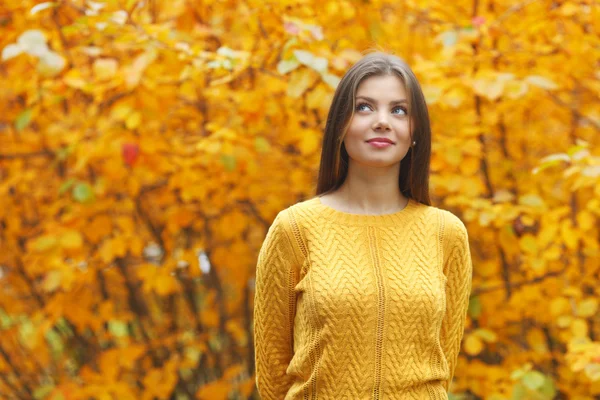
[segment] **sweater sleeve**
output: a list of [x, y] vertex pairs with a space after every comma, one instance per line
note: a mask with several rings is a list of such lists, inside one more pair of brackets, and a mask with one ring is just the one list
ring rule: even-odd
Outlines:
[[258, 255], [256, 270], [254, 304], [254, 335], [256, 378], [256, 384], [261, 400], [282, 400], [293, 383], [293, 377], [285, 374], [293, 355], [293, 325], [296, 307], [296, 298], [294, 293], [300, 262], [290, 229], [288, 210], [283, 210], [277, 215], [269, 229]]
[[461, 220], [453, 214], [448, 214], [444, 228], [443, 246], [444, 250], [444, 259], [443, 268], [446, 279], [446, 312], [442, 322], [440, 337], [441, 346], [449, 368], [449, 378], [442, 383], [446, 391], [449, 391], [453, 378], [462, 341], [472, 282], [472, 263], [468, 239], [468, 234], [466, 228]]

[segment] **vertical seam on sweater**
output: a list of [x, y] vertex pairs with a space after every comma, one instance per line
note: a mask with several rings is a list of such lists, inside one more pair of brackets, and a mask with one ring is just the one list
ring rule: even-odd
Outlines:
[[385, 312], [385, 289], [382, 280], [382, 276], [380, 268], [380, 261], [378, 257], [377, 250], [376, 232], [374, 227], [368, 227], [368, 234], [372, 259], [378, 288], [378, 299], [377, 322], [375, 357], [375, 371], [373, 393], [373, 400], [380, 400], [380, 394], [382, 362], [383, 342], [384, 314]]
[[[311, 384], [304, 389], [303, 396], [304, 399], [308, 399], [309, 393], [308, 394], [309, 387], [312, 395], [311, 399], [317, 399], [317, 380], [318, 368], [320, 364], [320, 358], [318, 357], [321, 353], [321, 350], [319, 342], [319, 330], [315, 327], [318, 326], [316, 308], [314, 297], [314, 292], [312, 284], [312, 278], [309, 274], [308, 279], [310, 293], [308, 297], [312, 300], [308, 302], [310, 305], [310, 309], [313, 320], [310, 324], [311, 331], [310, 336], [315, 338], [314, 340], [317, 352], [316, 356], [309, 346], [309, 356], [311, 364], [311, 368], [314, 372], [311, 378]], [[290, 207], [290, 220], [293, 232], [299, 246], [304, 256], [307, 260], [309, 267], [311, 264], [310, 257], [304, 243], [304, 239], [297, 223], [293, 210]]]
[[[443, 240], [445, 221], [441, 212], [438, 212], [438, 229], [437, 254], [440, 259], [438, 259], [439, 264], [436, 266], [438, 269], [439, 278], [444, 282], [444, 275], [443, 271], [444, 263]], [[438, 349], [444, 349], [441, 347], [440, 334], [435, 337], [436, 345], [433, 350], [430, 360], [430, 367], [432, 371], [441, 371], [442, 367], [442, 361], [439, 357]], [[441, 317], [437, 322], [436, 329], [435, 331], [441, 333], [441, 325], [445, 316], [446, 308], [446, 304], [445, 285], [443, 285], [441, 289], [443, 291], [442, 296], [442, 307], [443, 313]]]

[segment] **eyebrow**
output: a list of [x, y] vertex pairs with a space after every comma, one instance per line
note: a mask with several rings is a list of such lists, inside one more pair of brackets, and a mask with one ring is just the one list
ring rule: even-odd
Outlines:
[[[401, 100], [396, 100], [392, 101], [389, 103], [390, 105], [395, 104], [407, 103], [407, 100], [405, 99], [399, 99]], [[357, 96], [356, 99], [361, 98], [373, 103], [377, 103], [375, 100], [369, 97], [365, 96]]]

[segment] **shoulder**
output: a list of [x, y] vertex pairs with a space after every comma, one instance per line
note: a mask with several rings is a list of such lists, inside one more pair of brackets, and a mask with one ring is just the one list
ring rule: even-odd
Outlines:
[[317, 196], [303, 200], [299, 201], [287, 207], [280, 212], [281, 213], [285, 214], [285, 218], [292, 224], [294, 224], [297, 226], [302, 226], [307, 221], [311, 220], [318, 214], [320, 202]]
[[450, 211], [438, 208], [441, 220], [440, 232], [443, 251], [443, 255], [444, 265], [450, 258], [455, 259], [463, 259], [466, 254], [470, 258], [469, 238], [467, 229], [463, 221], [456, 215]]
[[435, 206], [424, 206], [427, 210], [426, 213], [431, 217], [435, 217], [439, 220], [440, 224], [440, 228], [442, 232], [446, 238], [453, 238], [457, 235], [467, 235], [467, 231], [466, 226], [460, 218], [456, 215], [450, 211], [445, 209], [439, 208]]
[[281, 230], [289, 234], [293, 233], [293, 231], [298, 229], [302, 226], [304, 221], [310, 217], [310, 215], [314, 213], [315, 207], [315, 201], [319, 200], [315, 197], [313, 198], [297, 202], [286, 207], [277, 212], [270, 229]]

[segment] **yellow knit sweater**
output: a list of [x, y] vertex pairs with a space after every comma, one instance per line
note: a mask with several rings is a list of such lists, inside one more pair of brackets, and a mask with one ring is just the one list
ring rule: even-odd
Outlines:
[[254, 313], [256, 385], [263, 400], [302, 399], [336, 400], [341, 399], [447, 399], [462, 341], [471, 285], [472, 267], [467, 231], [461, 220], [449, 211], [422, 204], [412, 199], [404, 209], [392, 214], [374, 215], [345, 213], [323, 204], [318, 196], [280, 210], [268, 231], [257, 260]]

